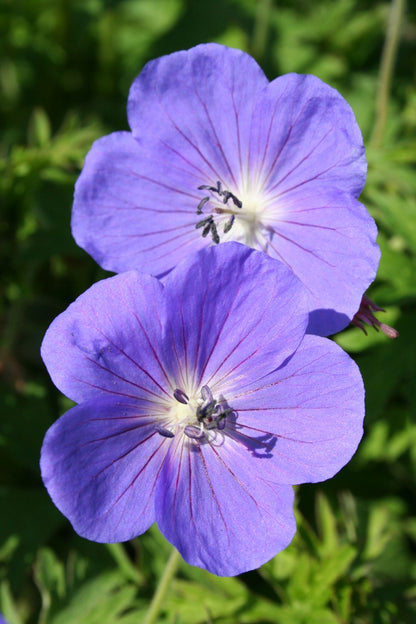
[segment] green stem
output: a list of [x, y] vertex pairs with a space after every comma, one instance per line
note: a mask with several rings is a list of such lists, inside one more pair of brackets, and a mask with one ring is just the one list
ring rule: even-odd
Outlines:
[[252, 53], [255, 58], [260, 59], [263, 57], [265, 51], [267, 40], [268, 29], [270, 21], [270, 15], [272, 7], [272, 0], [257, 0], [256, 14], [255, 19], [254, 30], [252, 40]]
[[386, 37], [381, 58], [376, 105], [375, 121], [370, 142], [372, 147], [376, 148], [381, 145], [387, 118], [388, 105], [390, 94], [393, 71], [400, 39], [401, 29], [405, 5], [405, 0], [392, 0], [390, 8]]
[[176, 572], [179, 563], [181, 559], [179, 552], [175, 549], [173, 549], [167, 562], [163, 573], [160, 579], [155, 593], [150, 604], [145, 618], [142, 624], [154, 624], [159, 613], [171, 582]]

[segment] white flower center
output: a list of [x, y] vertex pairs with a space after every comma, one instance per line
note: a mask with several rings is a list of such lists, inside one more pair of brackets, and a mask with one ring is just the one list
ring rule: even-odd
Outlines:
[[210, 237], [215, 244], [220, 242], [237, 241], [256, 249], [267, 251], [267, 246], [273, 235], [273, 225], [278, 217], [278, 210], [271, 197], [265, 192], [261, 184], [255, 187], [245, 179], [235, 191], [227, 189], [218, 180], [215, 186], [205, 185], [199, 188], [207, 193], [202, 199], [197, 211], [201, 218], [197, 225], [204, 237]]
[[199, 396], [195, 395], [188, 396], [183, 390], [176, 389], [173, 394], [173, 399], [168, 410], [160, 416], [160, 424], [156, 424], [156, 429], [161, 436], [168, 437], [174, 437], [178, 432], [182, 432], [186, 436], [191, 439], [200, 439], [205, 438], [212, 442], [216, 437], [217, 430], [222, 430], [225, 426], [225, 419], [233, 412], [222, 396], [217, 401], [213, 396], [208, 386], [202, 386]]

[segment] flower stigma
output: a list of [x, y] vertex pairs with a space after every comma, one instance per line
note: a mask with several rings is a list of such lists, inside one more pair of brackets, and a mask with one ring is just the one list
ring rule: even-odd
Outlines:
[[167, 416], [164, 416], [164, 425], [157, 425], [155, 428], [160, 435], [167, 438], [172, 438], [181, 430], [189, 439], [198, 440], [206, 439], [211, 442], [215, 440], [217, 431], [222, 431], [225, 427], [227, 417], [234, 412], [229, 406], [227, 402], [221, 394], [218, 400], [214, 398], [209, 386], [204, 385], [201, 388], [199, 396], [188, 396], [182, 389], [176, 388], [172, 394], [176, 401], [171, 407]]

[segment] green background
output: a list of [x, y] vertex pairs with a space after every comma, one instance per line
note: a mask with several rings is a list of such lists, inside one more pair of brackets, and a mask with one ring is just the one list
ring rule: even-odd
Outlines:
[[290, 546], [259, 570], [231, 579], [221, 579], [181, 562], [155, 621], [162, 623], [232, 623], [324, 624], [416, 622], [416, 304], [416, 2], [366, 0], [285, 0], [0, 0], [0, 196], [1, 208], [0, 237], [0, 609], [10, 624], [142, 624], [171, 549], [156, 529], [124, 545], [99, 545], [80, 539], [53, 505], [40, 480], [38, 458], [45, 429], [70, 406], [51, 383], [38, 354], [42, 337], [51, 320], [96, 280], [106, 275], [73, 241], [69, 225], [74, 184], [92, 140], [104, 134], [127, 127], [125, 107], [129, 86], [148, 59], [212, 40], [248, 51], [259, 61], [270, 79], [290, 71], [314, 74], [338, 89], [353, 107], [364, 136], [369, 164], [368, 179], [362, 199], [378, 223], [382, 260], [370, 297], [387, 310], [378, 318], [398, 328], [401, 337], [393, 341], [369, 328], [369, 336], [352, 327], [335, 338], [355, 358], [361, 369], [367, 391], [366, 432], [359, 450], [348, 466], [330, 482], [297, 487], [298, 534]]

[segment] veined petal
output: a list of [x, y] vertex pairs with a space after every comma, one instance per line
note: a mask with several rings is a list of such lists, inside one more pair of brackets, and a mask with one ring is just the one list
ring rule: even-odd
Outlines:
[[351, 196], [321, 182], [314, 182], [305, 187], [295, 189], [279, 198], [281, 214], [270, 228], [271, 233], [268, 251], [272, 257], [282, 258], [300, 279], [311, 295], [311, 320], [308, 331], [319, 335], [330, 335], [343, 329], [358, 309], [362, 295], [375, 278], [381, 252], [376, 242], [377, 229], [374, 221], [363, 205]]
[[170, 384], [155, 347], [161, 340], [163, 323], [162, 284], [155, 278], [130, 272], [115, 276], [97, 283], [83, 294], [52, 322], [44, 338], [41, 351], [43, 359], [56, 386], [70, 398], [78, 402], [103, 394], [134, 398], [141, 401], [152, 401], [161, 397], [170, 396], [166, 389]]
[[42, 449], [41, 462], [42, 477], [52, 499], [60, 511], [69, 519], [77, 533], [88, 539], [100, 542], [116, 542], [128, 540], [144, 532], [154, 521], [154, 490], [159, 471], [167, 450], [166, 439], [156, 433], [153, 421], [132, 401], [110, 397], [98, 397], [71, 409], [52, 425], [46, 434]]
[[289, 544], [295, 534], [296, 528], [293, 512], [293, 490], [290, 486], [271, 484], [248, 470], [245, 465], [240, 465], [238, 474], [233, 472], [222, 457], [222, 449], [213, 447], [208, 444], [193, 444], [183, 440], [171, 445], [156, 488], [156, 520], [165, 537], [178, 549], [185, 561], [193, 565], [200, 566], [219, 576], [233, 576], [260, 566]]
[[177, 311], [170, 315], [166, 330], [166, 351], [170, 350], [176, 355], [172, 359], [173, 371], [185, 370], [188, 377], [187, 387], [199, 387], [206, 383], [215, 394], [215, 389], [220, 386], [223, 392], [231, 392], [232, 387], [257, 379], [277, 367], [294, 352], [303, 337], [308, 319], [308, 296], [299, 281], [287, 267], [265, 255], [237, 243], [227, 243], [213, 248], [208, 248], [182, 262], [164, 280], [167, 309]]
[[134, 139], [130, 132], [117, 132], [96, 141], [87, 156], [82, 174], [76, 183], [71, 225], [73, 235], [78, 244], [91, 254], [100, 265], [109, 270], [119, 271], [136, 269], [156, 275], [169, 269], [182, 257], [207, 244], [195, 227], [200, 218], [195, 212], [201, 197], [197, 187], [207, 179], [186, 162], [169, 154], [151, 154], [151, 148]]
[[359, 370], [354, 362], [340, 347], [330, 340], [315, 336], [305, 336], [304, 340], [292, 358], [278, 369], [258, 382], [242, 387], [240, 392], [228, 399], [237, 414], [234, 439], [247, 448], [247, 453], [267, 454], [267, 460], [259, 464], [259, 471], [275, 482], [293, 484], [322, 481], [333, 476], [349, 461], [355, 452], [363, 433], [364, 403], [364, 388]]
[[262, 185], [269, 195], [279, 195], [294, 188], [305, 187], [311, 182], [317, 180], [338, 186], [339, 191], [351, 193], [355, 197], [359, 196], [365, 184], [367, 167], [362, 136], [351, 107], [338, 92], [313, 75], [300, 75], [291, 73], [277, 78], [267, 85], [257, 102], [251, 127], [252, 143], [250, 171], [260, 170]]
[[158, 154], [169, 156], [174, 163], [192, 163], [193, 170], [209, 178], [200, 184], [221, 180], [227, 185], [237, 184], [239, 170], [248, 162], [250, 125], [257, 94], [268, 84], [267, 78], [254, 59], [242, 51], [225, 47], [214, 43], [197, 46], [187, 51], [176, 52], [149, 62], [132, 84], [128, 102], [128, 118], [134, 136], [142, 141]]

